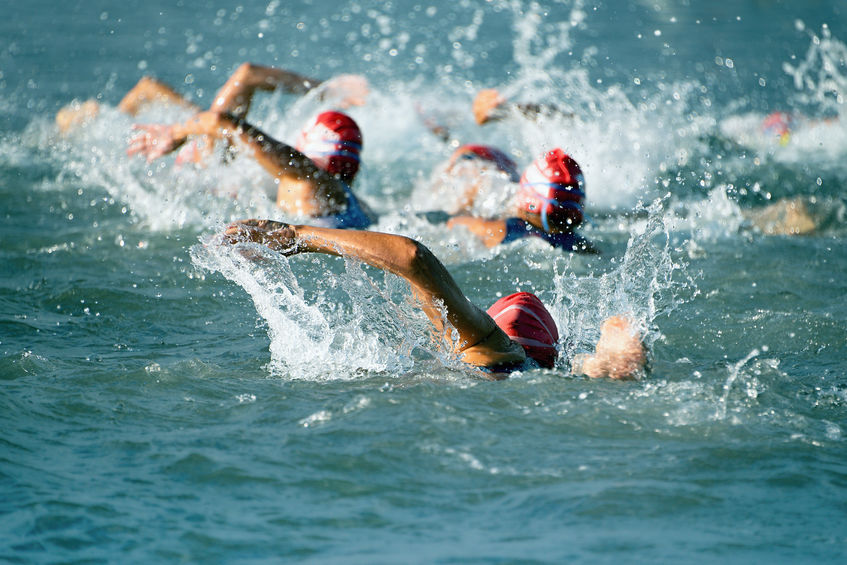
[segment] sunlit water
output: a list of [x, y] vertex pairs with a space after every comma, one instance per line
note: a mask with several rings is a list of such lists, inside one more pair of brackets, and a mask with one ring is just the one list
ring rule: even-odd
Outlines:
[[[0, 200], [2, 204], [0, 374], [0, 560], [12, 562], [738, 562], [842, 562], [847, 558], [845, 417], [847, 402], [847, 221], [842, 188], [847, 180], [847, 129], [839, 119], [847, 90], [847, 15], [840, 2], [796, 3], [571, 2], [503, 2], [390, 3], [263, 2], [244, 6], [86, 3], [67, 7], [18, 4], [0, 24]], [[534, 291], [549, 305], [563, 335], [557, 369], [517, 373], [504, 382], [486, 382], [438, 347], [403, 281], [345, 259], [320, 256], [285, 257], [263, 250], [257, 263], [216, 244], [226, 222], [243, 217], [285, 218], [273, 205], [273, 187], [258, 166], [240, 157], [228, 166], [175, 167], [171, 157], [152, 164], [124, 155], [132, 123], [185, 118], [179, 109], [155, 109], [131, 119], [115, 109], [122, 95], [143, 73], [156, 75], [204, 106], [232, 69], [247, 59], [323, 78], [339, 72], [366, 73], [373, 84], [369, 103], [350, 111], [365, 131], [364, 167], [355, 189], [382, 215], [376, 229], [416, 237], [437, 253], [473, 302], [484, 307], [515, 289]], [[588, 181], [588, 236], [603, 250], [600, 257], [570, 256], [526, 240], [492, 251], [415, 213], [445, 206], [430, 187], [452, 149], [425, 129], [420, 113], [448, 124], [456, 142], [490, 143], [510, 152], [523, 167], [543, 149], [561, 145], [581, 163]], [[650, 346], [650, 372], [636, 383], [573, 378], [567, 359], [592, 347], [602, 318], [623, 311], [638, 321]], [[515, 100], [553, 103], [575, 115], [474, 125], [469, 106], [475, 91], [493, 86]], [[748, 212], [793, 195], [806, 197], [819, 229], [809, 236], [765, 236], [748, 220]], [[275, 93], [258, 98], [250, 116], [271, 134], [288, 141], [322, 102]], [[98, 97], [101, 115], [67, 136], [58, 136], [52, 118], [63, 103]], [[761, 120], [774, 109], [805, 115], [785, 144], [760, 130]], [[505, 185], [492, 181], [480, 212], [502, 207]]]

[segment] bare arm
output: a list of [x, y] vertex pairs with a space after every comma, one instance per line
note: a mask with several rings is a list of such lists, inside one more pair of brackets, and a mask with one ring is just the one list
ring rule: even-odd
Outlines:
[[152, 104], [169, 104], [181, 106], [199, 112], [199, 107], [186, 99], [167, 84], [151, 77], [142, 77], [136, 84], [123, 98], [117, 107], [122, 111], [132, 116], [137, 115], [143, 108]]
[[155, 124], [133, 126], [139, 133], [132, 137], [127, 151], [129, 155], [141, 154], [147, 158], [148, 162], [171, 152], [181, 146], [189, 136], [204, 136], [210, 139], [238, 140], [245, 146], [252, 156], [278, 183], [277, 204], [292, 213], [320, 216], [337, 211], [348, 202], [344, 188], [336, 178], [316, 166], [311, 159], [291, 146], [277, 140], [245, 121], [226, 114], [207, 111], [197, 114], [184, 123], [168, 125]]
[[447, 223], [448, 228], [452, 228], [456, 226], [463, 226], [482, 241], [489, 248], [494, 247], [503, 241], [506, 235], [506, 224], [505, 220], [497, 219], [487, 219], [470, 216], [457, 216], [450, 219]]
[[534, 103], [518, 103], [510, 102], [495, 89], [486, 89], [480, 91], [475, 98], [472, 107], [475, 120], [477, 124], [482, 125], [488, 122], [501, 120], [508, 116], [511, 109], [515, 109], [527, 118], [534, 119], [543, 114], [554, 114], [565, 117], [573, 117], [572, 113], [564, 111], [553, 105], [545, 105]]
[[216, 94], [209, 110], [231, 114], [242, 119], [247, 115], [253, 96], [257, 90], [264, 91], [272, 91], [279, 88], [291, 94], [302, 95], [321, 85], [325, 87], [321, 98], [331, 98], [337, 101], [342, 108], [354, 105], [362, 105], [368, 93], [367, 79], [358, 75], [340, 75], [327, 81], [310, 78], [288, 70], [243, 62]]
[[175, 150], [190, 136], [197, 135], [208, 136], [216, 140], [222, 139], [239, 140], [250, 149], [258, 163], [275, 177], [290, 175], [320, 179], [329, 176], [314, 165], [310, 159], [292, 147], [279, 141], [243, 120], [228, 114], [209, 111], [197, 113], [186, 122], [168, 125], [160, 124], [141, 125], [137, 124], [132, 127], [140, 132], [131, 139], [127, 153], [130, 155], [141, 154], [151, 161]]
[[242, 63], [216, 94], [210, 109], [217, 112], [228, 113], [243, 118], [247, 113], [254, 94], [257, 90], [270, 91], [281, 88], [290, 93], [302, 95], [322, 82], [287, 70], [247, 63]]
[[409, 282], [424, 311], [437, 330], [450, 342], [450, 328], [444, 324], [444, 317], [458, 331], [459, 339], [456, 350], [466, 362], [481, 366], [493, 366], [523, 361], [526, 357], [523, 349], [508, 338], [496, 325], [491, 317], [468, 300], [444, 266], [425, 246], [407, 237], [366, 231], [328, 229], [299, 225], [295, 226], [264, 220], [248, 220], [231, 225], [225, 233], [230, 243], [247, 240], [257, 242], [288, 255], [306, 252], [312, 252], [351, 257], [404, 278]]

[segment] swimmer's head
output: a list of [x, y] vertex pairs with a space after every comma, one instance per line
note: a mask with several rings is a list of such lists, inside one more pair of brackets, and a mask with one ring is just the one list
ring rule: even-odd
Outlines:
[[555, 364], [557, 356], [556, 345], [559, 339], [558, 331], [554, 320], [544, 305], [535, 295], [525, 292], [518, 292], [500, 299], [491, 306], [487, 312], [511, 340], [522, 346], [528, 357], [534, 359], [541, 367], [552, 368]]
[[793, 125], [793, 119], [791, 115], [785, 112], [781, 112], [777, 111], [770, 114], [764, 118], [761, 126], [763, 134], [769, 137], [777, 137], [782, 145], [786, 145], [790, 139], [791, 129]]
[[585, 181], [579, 165], [561, 149], [557, 148], [544, 154], [535, 160], [526, 170], [520, 180], [520, 187], [516, 197], [518, 210], [524, 218], [549, 233], [570, 232], [583, 222], [583, 204], [585, 197]]
[[311, 159], [315, 165], [333, 175], [337, 175], [346, 182], [352, 182], [359, 168], [360, 157], [363, 141], [361, 131], [355, 121], [346, 114], [335, 111], [329, 111], [318, 114], [301, 130], [296, 143], [295, 148]]
[[520, 175], [517, 169], [516, 163], [504, 152], [491, 146], [469, 144], [460, 146], [451, 156], [448, 171], [459, 163], [467, 161], [479, 161], [483, 163], [491, 163], [502, 172], [508, 175], [512, 182], [518, 182]]

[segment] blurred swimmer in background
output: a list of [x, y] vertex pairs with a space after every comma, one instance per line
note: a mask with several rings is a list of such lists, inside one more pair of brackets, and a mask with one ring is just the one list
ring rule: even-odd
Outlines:
[[[256, 91], [272, 92], [278, 90], [297, 95], [303, 95], [315, 91], [320, 100], [340, 109], [364, 105], [369, 93], [369, 85], [366, 78], [360, 75], [343, 74], [324, 81], [304, 76], [292, 71], [246, 62], [237, 68], [215, 95], [209, 110], [228, 113], [245, 119]], [[133, 117], [149, 107], [157, 105], [182, 107], [195, 113], [203, 109], [179, 93], [169, 85], [152, 77], [143, 77], [120, 101], [118, 109]], [[97, 116], [101, 106], [95, 99], [82, 102], [74, 101], [63, 108], [56, 114], [56, 122], [60, 132], [66, 133]]]
[[[517, 172], [512, 161], [496, 149], [474, 146], [463, 146], [456, 151], [451, 161], [469, 160], [495, 163], [519, 186], [509, 208], [502, 217], [488, 218], [458, 214], [451, 217], [446, 224], [451, 227], [463, 226], [489, 247], [530, 237], [539, 238], [555, 248], [563, 250], [584, 253], [599, 253], [593, 244], [576, 232], [576, 228], [581, 225], [584, 219], [585, 182], [583, 173], [576, 161], [559, 148], [546, 152], [535, 160], [516, 181]], [[463, 196], [465, 202], [471, 203], [478, 193], [471, 187]]]
[[[559, 147], [538, 157], [521, 175], [514, 160], [500, 149], [488, 145], [462, 144], [452, 138], [449, 128], [419, 110], [423, 121], [433, 134], [451, 145], [459, 145], [446, 163], [436, 168], [426, 189], [445, 207], [448, 228], [463, 227], [490, 248], [505, 243], [527, 238], [537, 238], [560, 250], [583, 253], [599, 253], [598, 248], [575, 231], [584, 222], [585, 180], [579, 164]], [[537, 104], [514, 104], [509, 102], [494, 89], [480, 91], [473, 103], [473, 115], [479, 125], [504, 118], [515, 110], [531, 118], [550, 112], [573, 116], [554, 107]]]
[[[281, 209], [291, 214], [311, 217], [323, 225], [342, 228], [365, 228], [374, 220], [373, 212], [352, 192], [352, 184], [358, 171], [363, 141], [361, 131], [354, 120], [343, 112], [331, 111], [318, 114], [302, 129], [294, 146], [279, 142], [245, 120], [256, 92], [280, 89], [299, 96], [320, 88], [319, 97], [345, 108], [363, 104], [369, 92], [367, 80], [359, 75], [341, 75], [327, 81], [316, 80], [290, 71], [245, 62], [238, 67], [216, 94], [209, 109], [204, 111], [164, 83], [148, 77], [142, 78], [124, 97], [117, 108], [132, 116], [153, 105], [181, 106], [196, 114], [184, 123], [133, 125], [138, 132], [130, 141], [128, 155], [141, 154], [150, 161], [178, 150], [176, 163], [199, 163], [211, 153], [216, 143], [223, 140], [231, 151], [239, 144], [270, 174], [277, 186], [276, 202]], [[99, 114], [99, 104], [93, 100], [79, 104], [71, 104], [58, 113], [56, 119], [60, 131], [67, 132]]]

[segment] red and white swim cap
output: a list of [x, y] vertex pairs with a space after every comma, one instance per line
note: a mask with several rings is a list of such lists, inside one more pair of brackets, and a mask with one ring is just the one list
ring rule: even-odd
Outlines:
[[520, 175], [518, 171], [516, 163], [504, 152], [496, 148], [484, 145], [466, 144], [456, 149], [450, 159], [451, 165], [462, 159], [479, 159], [493, 163], [499, 169], [508, 175], [513, 182], [518, 182]]
[[779, 138], [780, 142], [784, 145], [788, 143], [793, 123], [793, 118], [789, 113], [776, 111], [766, 116], [761, 125], [762, 131], [765, 135]]
[[361, 131], [355, 121], [346, 114], [335, 111], [329, 111], [318, 114], [300, 132], [295, 147], [299, 151], [307, 156], [320, 168], [332, 174], [339, 174], [352, 179], [358, 171], [363, 141]]
[[762, 130], [767, 133], [772, 133], [776, 135], [781, 135], [790, 131], [792, 120], [791, 115], [785, 112], [776, 111], [765, 117], [762, 123]]
[[555, 364], [557, 353], [555, 346], [559, 339], [558, 331], [554, 320], [542, 302], [533, 294], [526, 292], [518, 292], [502, 298], [497, 301], [489, 308], [487, 312], [510, 339], [523, 347], [528, 357], [533, 359], [545, 368], [552, 368]]
[[520, 209], [540, 216], [542, 225], [546, 232], [550, 232], [551, 226], [556, 227], [560, 231], [569, 231], [581, 224], [584, 216], [583, 203], [585, 196], [585, 180], [579, 165], [561, 149], [557, 148], [538, 157], [526, 170], [520, 180], [520, 186], [517, 196], [517, 204]]

